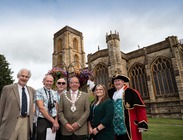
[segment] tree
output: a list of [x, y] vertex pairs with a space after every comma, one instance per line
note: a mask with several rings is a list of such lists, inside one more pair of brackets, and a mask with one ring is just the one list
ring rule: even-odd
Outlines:
[[14, 81], [12, 76], [13, 72], [14, 71], [11, 71], [10, 67], [9, 69], [9, 64], [6, 60], [5, 56], [0, 54], [0, 96], [1, 94], [2, 89], [5, 85], [12, 84]]

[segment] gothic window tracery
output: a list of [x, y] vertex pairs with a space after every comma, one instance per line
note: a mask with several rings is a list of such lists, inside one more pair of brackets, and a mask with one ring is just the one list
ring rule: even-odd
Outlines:
[[106, 86], [108, 89], [108, 83], [109, 79], [108, 75], [108, 71], [107, 67], [103, 64], [97, 64], [97, 65], [94, 70], [95, 76], [95, 84], [102, 84]]
[[167, 96], [174, 96], [178, 95], [178, 92], [176, 83], [175, 79], [172, 65], [171, 61], [166, 58], [157, 58], [154, 62], [151, 67], [152, 71], [151, 69], [153, 80], [154, 89], [156, 97]]
[[136, 64], [133, 66], [132, 67], [129, 74], [130, 76], [132, 88], [136, 89], [137, 90], [138, 90], [141, 95], [143, 99], [145, 99], [149, 98], [148, 88], [147, 83], [147, 78], [144, 65], [140, 64]]

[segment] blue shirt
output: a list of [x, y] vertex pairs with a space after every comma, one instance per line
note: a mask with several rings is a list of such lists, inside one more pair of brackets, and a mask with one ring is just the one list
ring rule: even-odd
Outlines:
[[[57, 111], [56, 108], [55, 103], [58, 103], [58, 97], [57, 93], [53, 90], [50, 90], [50, 97], [49, 97], [49, 94], [47, 89], [46, 88], [42, 88], [37, 90], [36, 89], [35, 100], [35, 101], [40, 100], [44, 101], [43, 102], [44, 107], [46, 111], [48, 111], [49, 114], [53, 117], [55, 117], [57, 115]], [[49, 99], [50, 98], [51, 98], [51, 103], [54, 104], [54, 107], [51, 108], [51, 110], [48, 110], [48, 105]], [[44, 117], [40, 111], [38, 111], [38, 117], [44, 118]]]

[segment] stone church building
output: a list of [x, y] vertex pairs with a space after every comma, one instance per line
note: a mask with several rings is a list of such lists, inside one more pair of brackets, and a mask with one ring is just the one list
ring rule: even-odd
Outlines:
[[85, 56], [82, 32], [76, 30], [68, 26], [66, 26], [55, 33], [53, 39], [54, 43], [53, 60], [53, 67], [63, 67], [70, 73], [77, 69], [79, 70], [85, 68], [87, 64], [88, 69], [93, 70], [94, 74], [94, 80], [96, 84], [100, 83], [106, 85], [107, 88], [109, 88], [109, 83], [111, 79], [116, 73], [128, 76], [130, 79], [129, 86], [138, 90], [140, 93], [147, 107], [147, 113], [149, 117], [153, 117], [176, 118], [183, 119], [183, 43], [175, 36], [171, 36], [166, 38], [162, 41], [134, 51], [127, 53], [122, 52], [120, 49], [120, 37], [118, 32], [106, 34], [106, 43], [107, 49], [99, 50], [92, 54], [87, 54], [87, 63]]

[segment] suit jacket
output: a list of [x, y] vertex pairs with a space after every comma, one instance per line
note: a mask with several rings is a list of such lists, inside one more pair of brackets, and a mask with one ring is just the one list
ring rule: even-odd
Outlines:
[[[73, 132], [68, 132], [64, 127], [66, 123], [73, 124], [71, 123], [77, 122], [80, 126], [80, 128], [73, 133], [76, 135], [87, 135], [88, 131], [87, 124], [87, 120], [90, 112], [90, 108], [89, 97], [87, 93], [79, 91], [77, 97], [81, 92], [81, 95], [77, 101], [75, 102], [76, 110], [77, 111], [73, 112], [71, 111], [71, 107], [72, 103], [68, 101], [68, 97], [71, 101], [71, 96], [70, 92], [65, 93], [60, 95], [59, 110], [59, 118], [62, 124], [61, 127], [61, 131], [62, 135], [71, 135], [72, 133]], [[67, 94], [67, 98], [66, 97]]]
[[[9, 139], [14, 130], [17, 123], [17, 121], [20, 115], [20, 99], [18, 89], [18, 84], [16, 83], [14, 84], [8, 85], [3, 88], [0, 100], [0, 138], [5, 139]], [[30, 102], [29, 119], [29, 129], [32, 134], [33, 122], [33, 97], [35, 93], [35, 90], [31, 87], [27, 86], [28, 92], [30, 98]]]

